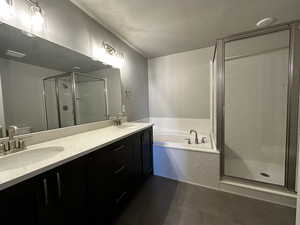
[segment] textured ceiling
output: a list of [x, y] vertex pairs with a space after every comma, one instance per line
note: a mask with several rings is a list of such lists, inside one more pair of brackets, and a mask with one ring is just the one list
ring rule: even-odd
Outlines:
[[128, 0], [124, 1], [116, 0], [70, 0], [96, 19], [107, 28], [120, 37], [126, 40], [142, 52], [147, 57], [155, 57], [214, 45], [215, 39], [236, 33], [254, 29], [257, 21], [265, 17], [275, 17], [278, 23], [283, 23], [288, 21], [300, 19], [300, 0]]

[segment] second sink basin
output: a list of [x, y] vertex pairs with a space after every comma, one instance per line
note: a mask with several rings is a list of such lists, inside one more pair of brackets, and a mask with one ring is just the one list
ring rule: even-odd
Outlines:
[[53, 157], [64, 150], [64, 148], [59, 146], [52, 146], [54, 147], [49, 147], [33, 149], [26, 150], [15, 153], [1, 157], [0, 158], [0, 172], [8, 170], [16, 169], [24, 167], [44, 160]]
[[118, 128], [122, 129], [133, 128], [137, 126], [133, 124], [132, 124], [124, 124], [117, 126]]

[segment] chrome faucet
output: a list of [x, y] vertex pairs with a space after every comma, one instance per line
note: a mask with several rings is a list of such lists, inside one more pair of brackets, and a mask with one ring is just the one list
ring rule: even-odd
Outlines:
[[17, 139], [15, 139], [15, 137], [18, 127], [16, 126], [9, 126], [8, 130], [8, 134], [9, 138], [8, 140], [9, 150], [12, 150], [16, 148], [17, 146]]
[[6, 154], [17, 151], [23, 150], [26, 148], [25, 141], [22, 139], [14, 137], [16, 136], [18, 127], [16, 126], [9, 126], [8, 131], [8, 139], [6, 139], [2, 141], [0, 141], [0, 155], [2, 154]]
[[112, 116], [109, 118], [113, 121], [113, 125], [115, 126], [119, 126], [122, 125], [122, 118], [123, 114], [122, 113], [118, 113], [114, 116]]
[[197, 131], [192, 129], [192, 130], [189, 131], [190, 136], [192, 133], [195, 133], [195, 144], [199, 144], [198, 136]]

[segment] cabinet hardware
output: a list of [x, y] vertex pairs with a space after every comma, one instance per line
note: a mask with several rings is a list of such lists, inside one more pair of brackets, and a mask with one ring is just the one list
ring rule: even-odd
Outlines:
[[114, 174], [117, 174], [123, 171], [126, 167], [127, 166], [123, 165], [121, 167], [114, 172]]
[[125, 145], [122, 145], [118, 147], [113, 150], [115, 152], [119, 151], [123, 149], [124, 149]]
[[119, 196], [116, 200], [117, 205], [127, 194], [127, 192], [123, 192], [120, 196], [120, 198]]
[[57, 186], [58, 193], [58, 197], [60, 200], [62, 195], [61, 186], [61, 182], [60, 173], [58, 172], [56, 172]]
[[47, 179], [45, 178], [44, 177], [43, 182], [44, 194], [44, 198], [45, 206], [48, 206], [48, 201], [49, 203], [48, 198], [48, 190]]

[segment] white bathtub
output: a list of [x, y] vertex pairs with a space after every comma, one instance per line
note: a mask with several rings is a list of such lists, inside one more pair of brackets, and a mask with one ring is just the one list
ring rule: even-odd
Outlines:
[[[203, 144], [188, 144], [185, 139], [189, 137], [188, 133], [183, 131], [163, 130], [154, 129], [154, 149], [153, 153], [154, 163], [154, 174], [160, 176], [172, 179], [191, 183], [214, 188], [218, 188], [219, 176], [219, 152], [215, 149], [213, 144], [209, 135], [202, 134], [198, 133], [200, 141], [202, 137], [206, 137], [207, 143]], [[192, 143], [194, 142], [192, 137]]]
[[[215, 148], [210, 136], [211, 135], [207, 135], [199, 133], [198, 136], [199, 142], [201, 142], [202, 138], [205, 138], [205, 143], [195, 144], [194, 141], [194, 136], [190, 136], [187, 131], [163, 130], [154, 129], [154, 144], [155, 146], [166, 147], [184, 150], [199, 151], [218, 154], [219, 153]], [[191, 138], [191, 144], [188, 144], [188, 138]]]
[[[250, 188], [246, 185], [238, 185], [233, 182], [220, 181], [220, 155], [216, 148], [214, 143], [209, 134], [210, 130], [210, 121], [204, 122], [202, 120], [174, 118], [150, 118], [150, 122], [154, 123], [154, 128], [153, 132], [154, 138], [153, 154], [154, 166], [154, 174], [160, 176], [205, 187], [217, 190], [233, 193], [257, 199], [264, 200], [291, 207], [295, 207], [296, 203], [295, 197], [291, 194], [285, 194], [283, 195], [277, 191], [271, 191], [267, 189], [254, 187]], [[186, 140], [183, 140], [188, 137], [188, 129], [194, 129], [198, 130], [199, 137], [204, 136], [208, 136], [209, 144], [192, 145], [188, 145]], [[236, 172], [236, 168], [231, 168], [235, 170]]]

